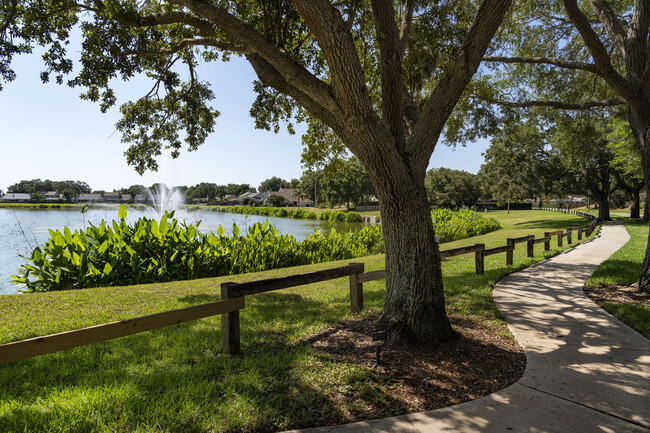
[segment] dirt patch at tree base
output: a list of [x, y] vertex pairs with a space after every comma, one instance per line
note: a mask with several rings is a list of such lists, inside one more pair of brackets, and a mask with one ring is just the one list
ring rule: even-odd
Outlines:
[[425, 411], [457, 404], [485, 396], [507, 387], [517, 381], [523, 373], [526, 365], [525, 354], [516, 342], [504, 336], [508, 331], [504, 323], [485, 330], [475, 322], [459, 319], [451, 322], [460, 337], [456, 340], [433, 349], [416, 346], [395, 346], [388, 343], [382, 348], [381, 355], [382, 365], [372, 369], [376, 343], [371, 340], [372, 331], [377, 331], [375, 317], [337, 324], [325, 331], [311, 337], [307, 343], [327, 357], [339, 362], [353, 363], [365, 371], [353, 383], [343, 379], [327, 392], [327, 397], [347, 423], [372, 418], [381, 418], [415, 412]]
[[583, 290], [586, 295], [592, 300], [599, 305], [606, 303], [621, 304], [631, 304], [650, 305], [650, 294], [639, 292], [637, 282], [631, 286], [624, 286], [618, 285], [606, 286], [584, 287]]

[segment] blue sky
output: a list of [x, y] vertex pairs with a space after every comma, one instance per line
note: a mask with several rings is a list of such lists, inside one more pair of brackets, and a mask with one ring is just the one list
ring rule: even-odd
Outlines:
[[[214, 132], [196, 152], [183, 152], [178, 159], [162, 158], [160, 171], [139, 176], [127, 163], [123, 154], [127, 147], [113, 127], [120, 115], [117, 107], [103, 115], [96, 104], [79, 99], [80, 90], [54, 84], [42, 84], [38, 75], [42, 68], [39, 54], [14, 58], [13, 68], [17, 74], [16, 80], [5, 84], [0, 96], [0, 149], [4, 164], [0, 176], [0, 189], [5, 190], [9, 186], [23, 179], [79, 180], [87, 182], [93, 189], [111, 190], [136, 184], [150, 185], [157, 182], [164, 182], [169, 185], [194, 185], [201, 182], [226, 183], [248, 183], [256, 187], [266, 178], [277, 176], [287, 179], [300, 177], [302, 170], [300, 164], [302, 126], [298, 124], [296, 136], [283, 132], [276, 134], [255, 129], [249, 110], [255, 96], [252, 90], [252, 81], [256, 78], [252, 69], [244, 60], [235, 58], [229, 63], [213, 63], [200, 68], [200, 80], [211, 82], [216, 98], [213, 105], [221, 112]], [[430, 167], [446, 167], [476, 173], [483, 161], [481, 154], [487, 147], [487, 142], [479, 142], [455, 149], [439, 144], [431, 159]], [[149, 89], [151, 84], [145, 79], [137, 79], [115, 85], [119, 103], [144, 95]]]

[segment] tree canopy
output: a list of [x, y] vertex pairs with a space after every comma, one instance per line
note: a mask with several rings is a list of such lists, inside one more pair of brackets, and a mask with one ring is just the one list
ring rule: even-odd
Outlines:
[[433, 206], [449, 208], [459, 208], [465, 206], [471, 206], [475, 204], [481, 195], [480, 185], [476, 175], [464, 171], [445, 168], [430, 169], [425, 176], [425, 185], [429, 202]]

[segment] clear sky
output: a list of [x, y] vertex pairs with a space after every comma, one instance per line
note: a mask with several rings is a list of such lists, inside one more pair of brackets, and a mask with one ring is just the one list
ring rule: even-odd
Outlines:
[[[226, 183], [248, 183], [256, 187], [265, 179], [276, 176], [288, 179], [300, 177], [302, 171], [300, 163], [302, 126], [298, 124], [296, 136], [283, 131], [277, 134], [256, 129], [248, 111], [255, 97], [251, 84], [255, 78], [252, 68], [243, 60], [235, 58], [229, 63], [213, 63], [199, 69], [200, 80], [211, 82], [216, 98], [213, 105], [221, 112], [214, 132], [196, 152], [183, 151], [178, 159], [164, 158], [160, 161], [161, 171], [140, 176], [126, 162], [124, 152], [127, 146], [113, 127], [120, 115], [117, 107], [102, 115], [97, 105], [79, 98], [80, 90], [52, 83], [42, 84], [39, 77], [42, 66], [39, 54], [15, 57], [13, 67], [17, 74], [16, 80], [6, 84], [0, 94], [0, 148], [3, 164], [0, 173], [0, 189], [6, 191], [7, 187], [23, 179], [79, 180], [87, 182], [94, 190], [111, 190], [136, 184], [150, 185], [159, 181], [171, 185], [194, 185], [201, 182]], [[447, 167], [476, 173], [483, 161], [481, 154], [487, 148], [487, 142], [479, 142], [455, 149], [439, 144], [431, 159], [430, 167]], [[151, 85], [146, 79], [140, 78], [116, 85], [118, 104], [146, 94]]]

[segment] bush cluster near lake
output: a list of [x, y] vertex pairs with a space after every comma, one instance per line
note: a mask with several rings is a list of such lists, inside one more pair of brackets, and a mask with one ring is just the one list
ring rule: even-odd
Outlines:
[[324, 211], [319, 214], [318, 219], [322, 221], [343, 222], [362, 222], [361, 214], [354, 212], [328, 211]]
[[[268, 222], [255, 224], [244, 233], [233, 224], [233, 236], [226, 236], [221, 225], [216, 233], [203, 234], [198, 229], [199, 225], [186, 224], [175, 219], [169, 212], [159, 221], [143, 217], [132, 225], [125, 222], [126, 210], [122, 205], [118, 216], [122, 220], [109, 223], [103, 221], [97, 226], [91, 224], [89, 228], [72, 232], [66, 227], [63, 232], [50, 230], [50, 239], [41, 247], [37, 247], [27, 259], [29, 263], [22, 266], [13, 281], [24, 286], [28, 292], [35, 292], [174, 281], [263, 271], [273, 269], [347, 259], [384, 252], [383, 230], [379, 226], [366, 227], [355, 233], [340, 233], [333, 230], [327, 233], [315, 232], [300, 243], [290, 234], [281, 235]], [[460, 239], [500, 228], [499, 223], [470, 211], [456, 213], [437, 211], [434, 215], [434, 226], [442, 242]]]
[[312, 212], [299, 208], [269, 207], [227, 206], [221, 206], [217, 207], [213, 207], [212, 210], [220, 212], [229, 213], [276, 217], [288, 217], [296, 219], [317, 219], [317, 215]]
[[317, 219], [322, 221], [343, 222], [362, 222], [361, 214], [355, 212], [325, 211], [319, 214], [300, 208], [270, 207], [225, 206], [211, 208], [219, 212], [276, 217], [287, 217], [295, 219]]
[[439, 243], [443, 243], [463, 239], [488, 233], [502, 228], [500, 224], [495, 218], [484, 217], [478, 213], [468, 209], [462, 209], [457, 212], [453, 212], [448, 209], [437, 209], [432, 212], [432, 219], [436, 236], [439, 238]]
[[125, 222], [126, 210], [122, 207], [120, 211], [120, 221], [106, 222], [73, 233], [66, 227], [63, 232], [50, 230], [51, 237], [42, 248], [38, 246], [27, 259], [29, 263], [20, 268], [18, 275], [13, 276], [15, 283], [23, 284], [29, 292], [47, 291], [171, 281], [255, 272], [285, 267], [347, 259], [383, 252], [383, 237], [380, 227], [366, 227], [355, 233], [339, 233], [333, 230], [328, 233], [315, 232], [300, 243], [291, 234], [279, 234], [268, 222], [251, 226], [244, 234], [233, 224], [233, 237], [226, 236], [221, 225], [216, 233], [203, 234], [198, 229], [199, 225], [186, 224], [173, 218], [173, 213], [168, 213], [159, 221], [143, 217], [132, 225]]

